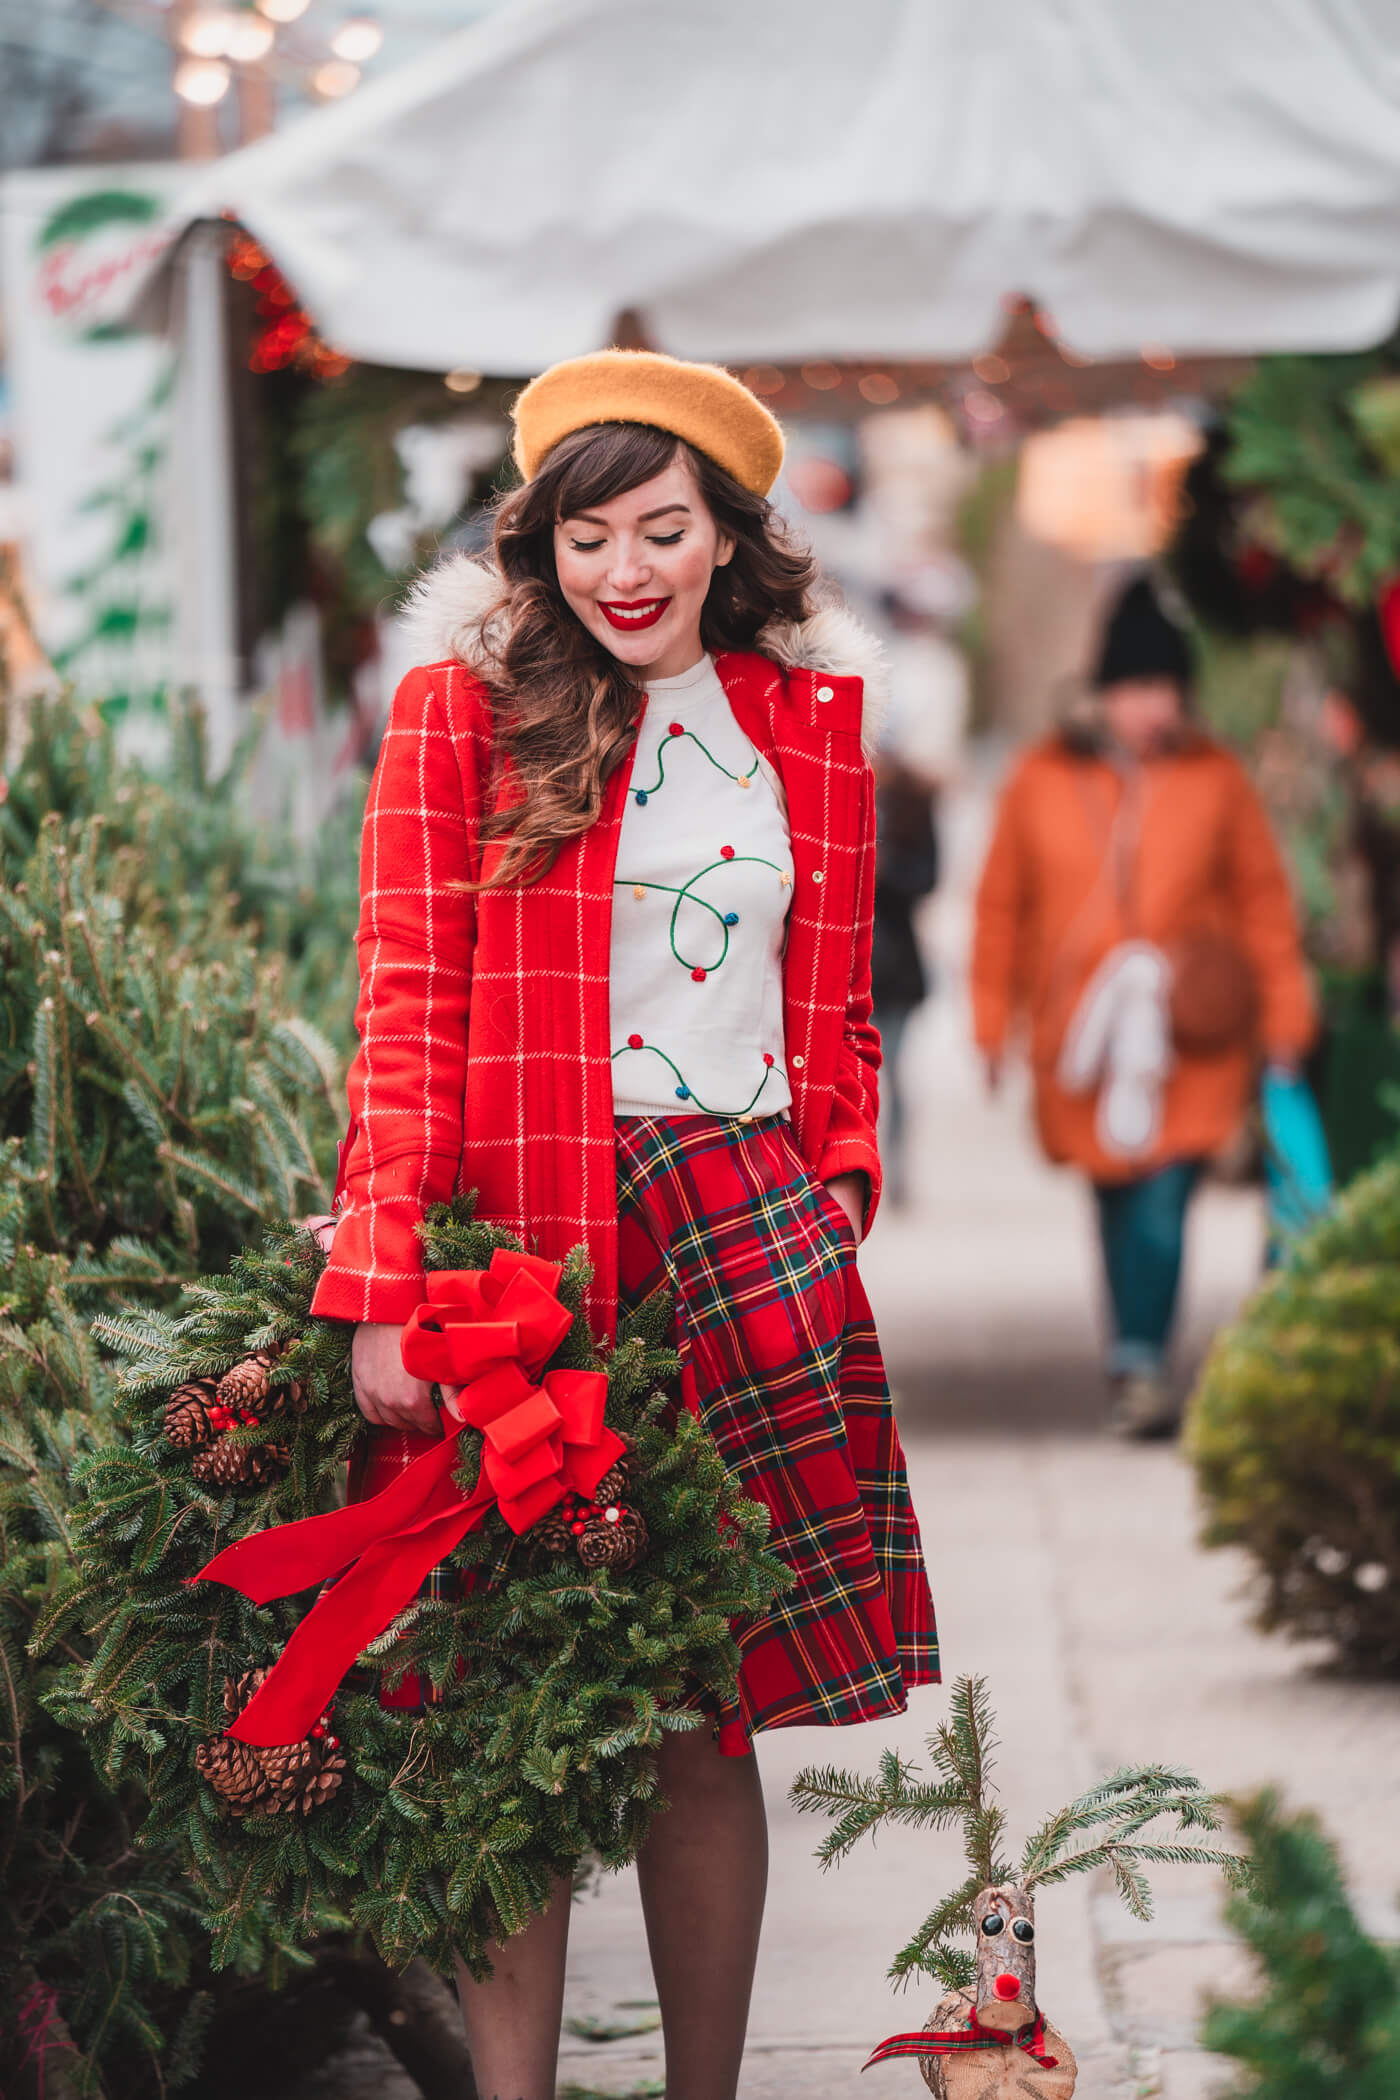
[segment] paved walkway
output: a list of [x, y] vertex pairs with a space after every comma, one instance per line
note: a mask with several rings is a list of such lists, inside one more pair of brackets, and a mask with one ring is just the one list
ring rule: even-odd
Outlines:
[[[1317, 1673], [1313, 1657], [1249, 1631], [1241, 1558], [1198, 1551], [1192, 1481], [1173, 1447], [1121, 1448], [1098, 1433], [1097, 1285], [1086, 1200], [1073, 1179], [1042, 1167], [1030, 1146], [1020, 1088], [988, 1103], [968, 1052], [958, 984], [966, 931], [964, 872], [977, 858], [979, 809], [969, 801], [954, 831], [952, 896], [938, 904], [930, 934], [946, 975], [941, 998], [910, 1028], [904, 1078], [914, 1100], [914, 1202], [882, 1216], [859, 1256], [890, 1367], [938, 1604], [947, 1676], [974, 1670], [988, 1676], [1003, 1743], [999, 1767], [1014, 1837], [1092, 1778], [1128, 1760], [1179, 1761], [1224, 1791], [1277, 1781], [1292, 1802], [1316, 1806], [1342, 1844], [1356, 1894], [1372, 1928], [1394, 1934], [1400, 1875], [1400, 1688], [1347, 1684]], [[923, 2023], [934, 1987], [893, 1995], [883, 1973], [897, 1945], [959, 1874], [954, 1838], [893, 1834], [823, 1877], [810, 1856], [821, 1826], [788, 1808], [787, 1786], [803, 1763], [835, 1759], [869, 1768], [886, 1744], [914, 1756], [946, 1708], [941, 1690], [923, 1690], [899, 1722], [847, 1731], [794, 1730], [763, 1737], [760, 1756], [770, 1803], [773, 1871], [742, 2100], [876, 2100], [923, 2090], [912, 2062], [858, 2072], [870, 2046], [887, 2032]], [[1204, 1872], [1161, 1872], [1156, 1923], [1136, 1926], [1104, 1890], [1073, 1882], [1040, 1898], [1039, 1994], [1081, 2060], [1080, 2100], [1198, 2100], [1222, 2071], [1193, 2047], [1203, 1993], [1244, 1983], [1243, 1962], [1218, 1921], [1218, 1889]], [[575, 1910], [568, 2012], [622, 2024], [643, 2020], [651, 1988], [634, 1880], [624, 1875]], [[1208, 1188], [1196, 1209], [1188, 1260], [1183, 1362], [1189, 1364], [1248, 1289], [1258, 1261], [1259, 1215], [1249, 1191]], [[660, 2077], [659, 2037], [644, 2032], [603, 2045], [568, 2038], [561, 2080], [609, 2094], [641, 2091]]]

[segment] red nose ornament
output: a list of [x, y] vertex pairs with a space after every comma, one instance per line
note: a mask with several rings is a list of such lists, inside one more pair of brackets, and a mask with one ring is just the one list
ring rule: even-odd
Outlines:
[[993, 1988], [998, 1999], [1007, 2002], [1015, 2001], [1021, 1994], [1021, 1983], [1017, 1977], [1008, 1973], [1002, 1973], [995, 1978]]

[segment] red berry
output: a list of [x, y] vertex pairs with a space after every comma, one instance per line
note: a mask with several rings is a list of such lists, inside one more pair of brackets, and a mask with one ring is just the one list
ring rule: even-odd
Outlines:
[[581, 1535], [586, 1528], [584, 1521], [580, 1520], [576, 1520], [571, 1523], [570, 1529], [574, 1535]]
[[333, 1735], [325, 1737], [327, 1747], [332, 1748], [339, 1748], [339, 1739]]
[[253, 1426], [258, 1422], [259, 1418], [255, 1411], [245, 1410], [240, 1413], [239, 1420], [243, 1426]]
[[704, 968], [698, 967], [692, 970], [691, 974], [694, 981], [699, 982], [705, 981], [707, 976], [707, 972]]
[[680, 736], [685, 733], [682, 725], [679, 722], [673, 721], [668, 725], [669, 733], [673, 736]]
[[311, 1738], [315, 1739], [319, 1739], [324, 1737], [326, 1731], [321, 1723], [317, 1722], [310, 1731]]
[[725, 845], [720, 848], [722, 858], [729, 859], [734, 858], [735, 852], [735, 848], [731, 845]]
[[629, 1035], [628, 1040], [629, 1047], [633, 1049], [640, 1049], [643, 1045], [643, 1037], [639, 1034], [633, 1034]]

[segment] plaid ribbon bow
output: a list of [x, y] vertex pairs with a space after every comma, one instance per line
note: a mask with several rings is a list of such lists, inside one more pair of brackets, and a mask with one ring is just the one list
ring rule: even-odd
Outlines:
[[965, 2029], [947, 2032], [922, 2031], [891, 2036], [878, 2045], [862, 2069], [891, 2058], [913, 2056], [923, 2057], [987, 2047], [1017, 2046], [1044, 2068], [1055, 2068], [1059, 2059], [1043, 2052], [1046, 2019], [1038, 2010], [1033, 2022], [1014, 2036], [980, 2026], [974, 2010]]

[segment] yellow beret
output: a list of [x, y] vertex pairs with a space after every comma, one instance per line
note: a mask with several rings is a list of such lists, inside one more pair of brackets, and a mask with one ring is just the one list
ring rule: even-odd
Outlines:
[[514, 458], [525, 480], [532, 479], [555, 444], [574, 431], [599, 424], [638, 423], [672, 433], [714, 460], [751, 493], [766, 497], [781, 468], [785, 444], [779, 423], [750, 390], [720, 366], [683, 361], [651, 351], [613, 349], [561, 362], [543, 372], [524, 389], [514, 405]]

